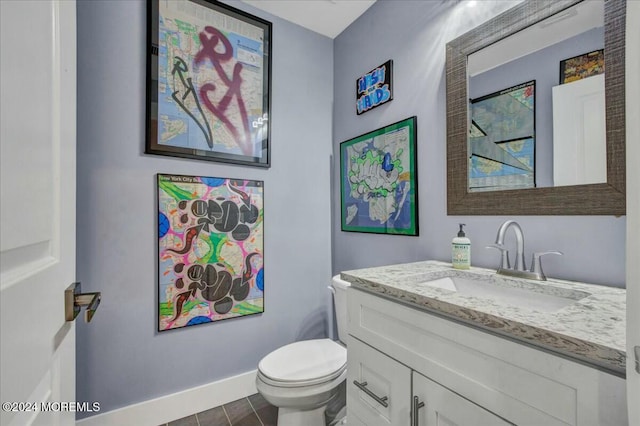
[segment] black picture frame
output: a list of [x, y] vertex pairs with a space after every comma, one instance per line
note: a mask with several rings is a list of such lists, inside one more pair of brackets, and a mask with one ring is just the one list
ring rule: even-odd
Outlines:
[[145, 153], [260, 167], [270, 168], [270, 129], [272, 24], [268, 21], [214, 0], [184, 0], [165, 2], [147, 0], [147, 97]]

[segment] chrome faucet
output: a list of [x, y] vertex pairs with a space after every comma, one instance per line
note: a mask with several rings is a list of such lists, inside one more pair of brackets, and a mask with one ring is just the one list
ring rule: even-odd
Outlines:
[[[499, 274], [537, 280], [547, 280], [542, 269], [541, 256], [548, 254], [562, 255], [564, 253], [557, 251], [550, 251], [533, 253], [532, 260], [531, 269], [527, 271], [524, 256], [524, 234], [519, 224], [513, 220], [508, 220], [502, 224], [498, 230], [495, 244], [485, 247], [497, 249], [501, 252], [501, 265], [497, 272]], [[504, 244], [505, 234], [510, 227], [513, 227], [516, 237], [516, 259], [514, 268], [511, 268], [508, 250]]]

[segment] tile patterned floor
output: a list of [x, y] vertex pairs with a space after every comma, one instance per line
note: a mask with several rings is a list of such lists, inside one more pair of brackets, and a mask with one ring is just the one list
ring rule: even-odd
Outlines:
[[255, 394], [248, 397], [236, 401], [176, 420], [170, 422], [165, 426], [276, 426], [277, 422], [277, 408], [271, 405], [259, 394]]

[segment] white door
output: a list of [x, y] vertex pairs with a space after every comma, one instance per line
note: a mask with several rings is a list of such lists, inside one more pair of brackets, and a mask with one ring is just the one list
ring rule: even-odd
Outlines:
[[640, 161], [640, 81], [637, 77], [640, 73], [640, 1], [628, 1], [627, 5], [626, 50], [626, 166], [627, 177], [626, 181], [627, 191], [627, 247], [626, 263], [627, 303], [627, 399], [630, 425], [640, 425], [640, 374], [635, 367], [636, 357], [634, 353], [637, 347], [640, 352], [640, 261], [640, 195], [640, 170], [637, 165]]
[[[0, 67], [1, 90], [0, 119], [1, 202], [0, 229], [1, 400], [2, 404], [1, 425], [70, 425], [75, 423], [74, 407], [56, 404], [75, 401], [75, 324], [64, 320], [64, 291], [75, 279], [76, 69], [76, 7], [74, 1], [0, 1], [1, 56]], [[43, 412], [44, 407], [54, 411]]]
[[604, 74], [587, 78], [569, 83], [552, 87], [553, 123], [553, 185], [558, 186], [601, 183], [607, 182], [605, 103], [605, 89]]

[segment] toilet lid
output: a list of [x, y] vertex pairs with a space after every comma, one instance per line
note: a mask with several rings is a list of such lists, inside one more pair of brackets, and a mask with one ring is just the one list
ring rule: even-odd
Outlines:
[[318, 339], [297, 342], [281, 347], [264, 357], [259, 363], [258, 367], [261, 373], [274, 381], [283, 382], [293, 382], [309, 384], [314, 384], [331, 380], [341, 374], [346, 367], [346, 348], [329, 339]]

